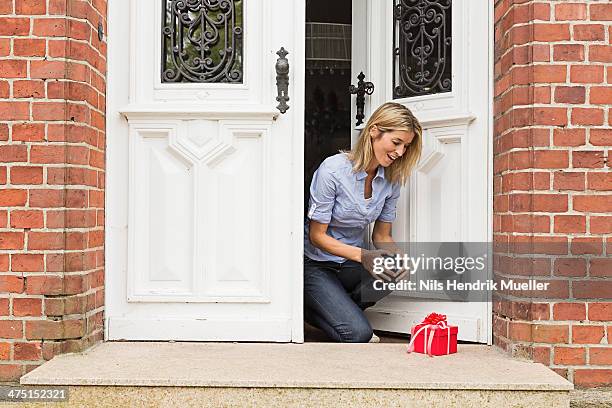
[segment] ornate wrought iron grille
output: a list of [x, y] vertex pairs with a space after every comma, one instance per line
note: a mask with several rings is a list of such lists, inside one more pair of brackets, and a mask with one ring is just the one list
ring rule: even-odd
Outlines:
[[162, 53], [162, 82], [235, 83], [243, 83], [243, 17], [242, 12], [244, 0], [163, 0]]
[[393, 73], [394, 81], [394, 98], [399, 98], [439, 93], [450, 92], [452, 87], [451, 72], [451, 20], [452, 0], [395, 0], [394, 13], [394, 69]]

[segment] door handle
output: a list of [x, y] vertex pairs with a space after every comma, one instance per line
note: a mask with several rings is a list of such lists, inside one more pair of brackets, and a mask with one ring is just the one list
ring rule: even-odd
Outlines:
[[276, 62], [275, 66], [276, 74], [276, 78], [277, 94], [276, 101], [278, 101], [277, 109], [283, 114], [289, 109], [289, 107], [286, 102], [290, 99], [288, 95], [289, 75], [289, 63], [285, 56], [289, 54], [282, 46], [276, 53], [279, 57]]
[[361, 73], [357, 76], [358, 80], [357, 86], [351, 85], [349, 87], [349, 92], [352, 94], [356, 94], [356, 105], [357, 109], [356, 116], [356, 127], [363, 123], [363, 119], [365, 118], [364, 112], [365, 106], [365, 95], [371, 95], [374, 91], [374, 84], [371, 82], [364, 82], [365, 76], [363, 72], [359, 72]]

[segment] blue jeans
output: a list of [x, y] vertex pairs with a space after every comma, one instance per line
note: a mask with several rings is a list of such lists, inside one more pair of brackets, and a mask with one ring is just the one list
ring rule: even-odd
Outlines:
[[348, 260], [342, 263], [327, 261], [316, 261], [304, 256], [304, 317], [305, 321], [325, 332], [332, 340], [340, 342], [355, 342], [362, 343], [367, 342], [371, 339], [373, 331], [363, 311], [390, 293], [390, 291], [375, 291], [372, 286], [373, 279], [360, 263]]

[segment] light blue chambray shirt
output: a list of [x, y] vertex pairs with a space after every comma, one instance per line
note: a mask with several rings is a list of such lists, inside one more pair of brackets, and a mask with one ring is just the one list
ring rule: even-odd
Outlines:
[[[388, 222], [394, 221], [396, 216], [396, 206], [400, 191], [400, 183], [390, 183], [384, 176], [384, 167], [379, 166], [372, 182], [372, 195], [370, 200], [364, 199], [365, 180], [367, 175], [365, 171], [353, 173], [352, 164], [345, 153], [339, 153], [324, 160], [313, 176], [310, 188], [310, 197], [307, 218], [328, 225], [327, 234], [336, 239], [346, 244], [364, 248], [364, 234], [367, 226], [377, 220]], [[325, 261], [343, 262], [347, 259], [326, 252], [312, 245], [309, 238], [309, 223], [306, 219], [304, 233], [304, 252], [307, 257], [314, 260]]]

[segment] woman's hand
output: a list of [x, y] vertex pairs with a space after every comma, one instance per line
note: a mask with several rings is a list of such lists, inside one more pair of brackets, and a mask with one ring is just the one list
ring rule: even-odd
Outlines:
[[393, 256], [394, 252], [387, 250], [365, 250], [358, 247], [345, 244], [326, 234], [328, 224], [323, 224], [311, 220], [309, 236], [311, 242], [314, 246], [334, 255], [362, 263], [364, 267], [372, 277], [390, 282], [400, 280], [409, 272], [403, 269], [398, 270], [388, 269], [384, 269], [378, 273], [374, 273], [374, 259], [380, 256]]
[[406, 276], [409, 271], [404, 269], [400, 269], [393, 267], [387, 267], [386, 264], [390, 263], [389, 258], [393, 259], [393, 254], [388, 251], [379, 249], [377, 250], [367, 250], [363, 249], [361, 255], [361, 262], [365, 270], [374, 278], [378, 280], [384, 280], [388, 282], [392, 282], [397, 281]]
[[[374, 225], [372, 236], [372, 240], [375, 246], [378, 250], [382, 251], [388, 256], [394, 257], [398, 255], [401, 257], [405, 253], [395, 242], [392, 237], [392, 223], [377, 220]], [[398, 268], [399, 265], [395, 265], [395, 268], [383, 272], [394, 281], [398, 281], [406, 277], [410, 272], [410, 271], [405, 264], [403, 268]]]

